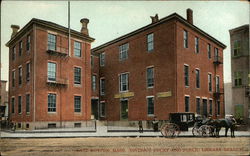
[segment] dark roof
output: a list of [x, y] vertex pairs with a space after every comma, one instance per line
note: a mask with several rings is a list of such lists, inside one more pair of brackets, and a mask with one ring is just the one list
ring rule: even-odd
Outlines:
[[[67, 33], [68, 35], [68, 28], [52, 22], [39, 19], [33, 18], [21, 29], [21, 30], [6, 43], [6, 46], [8, 46], [20, 36], [24, 34], [28, 28], [34, 24], [37, 24], [39, 26], [43, 26], [49, 28], [58, 30], [64, 33]], [[72, 29], [70, 29], [71, 35], [77, 37], [78, 37], [87, 41], [92, 42], [95, 40], [95, 39], [81, 33]]]
[[174, 13], [170, 15], [161, 19], [157, 22], [156, 23], [152, 23], [136, 30], [132, 32], [117, 38], [108, 42], [97, 47], [92, 49], [92, 52], [94, 52], [106, 47], [122, 40], [137, 34], [151, 28], [155, 26], [171, 20], [174, 19], [176, 19], [183, 23], [189, 27], [200, 33], [204, 36], [213, 41], [223, 48], [225, 49], [226, 47], [226, 45], [225, 45], [207, 33], [200, 29], [194, 25], [189, 23], [188, 21], [176, 13]]
[[245, 24], [245, 25], [240, 26], [232, 29], [228, 31], [231, 33], [242, 30], [247, 29], [245, 30], [249, 30], [249, 24]]

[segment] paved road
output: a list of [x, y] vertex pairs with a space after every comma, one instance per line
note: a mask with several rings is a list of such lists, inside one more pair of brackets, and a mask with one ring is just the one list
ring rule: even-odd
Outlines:
[[62, 138], [24, 139], [0, 139], [0, 145], [1, 149], [0, 150], [2, 155], [19, 156], [33, 155], [40, 156], [61, 156], [65, 156], [69, 155], [78, 156], [100, 155], [113, 156], [141, 155], [145, 156], [150, 155], [156, 156], [161, 155], [176, 155], [180, 156], [185, 155], [185, 156], [204, 155], [221, 155], [225, 156], [230, 155], [236, 156], [241, 155], [249, 155], [250, 147], [250, 138], [248, 137], [224, 138], [226, 137], [214, 138], [193, 138], [189, 137], [175, 138], [149, 137], [140, 138], [140, 137], [135, 138], [113, 137], [107, 138]]

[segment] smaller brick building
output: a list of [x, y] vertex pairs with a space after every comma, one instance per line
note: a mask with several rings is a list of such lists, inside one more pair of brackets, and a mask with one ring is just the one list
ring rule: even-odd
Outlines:
[[6, 45], [9, 47], [9, 112], [11, 121], [17, 123], [18, 128], [34, 129], [38, 128], [57, 127], [68, 127], [81, 126], [83, 121], [90, 119], [91, 109], [91, 74], [90, 53], [91, 43], [95, 40], [89, 36], [87, 26], [89, 19], [81, 19], [82, 26], [81, 33], [70, 29], [70, 36], [68, 28], [59, 25], [54, 23], [38, 19], [33, 19], [28, 23], [19, 31], [19, 26], [12, 25], [13, 32], [10, 39]]
[[100, 119], [115, 120], [151, 120], [155, 115], [161, 120], [167, 120], [169, 113], [176, 112], [194, 112], [206, 116], [210, 114], [215, 118], [219, 118], [224, 117], [224, 113], [223, 60], [223, 50], [226, 46], [193, 24], [193, 13], [191, 9], [187, 9], [187, 20], [175, 13], [158, 20], [158, 15], [152, 17], [152, 23], [125, 35], [92, 49], [92, 56], [94, 64], [92, 67], [92, 81], [95, 87], [99, 85], [100, 92], [94, 91], [92, 94], [93, 98], [98, 99], [100, 103], [99, 108]]

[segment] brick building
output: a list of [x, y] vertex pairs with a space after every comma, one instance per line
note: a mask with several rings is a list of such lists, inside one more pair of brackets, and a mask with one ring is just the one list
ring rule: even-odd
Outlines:
[[11, 38], [6, 45], [9, 47], [9, 99], [10, 103], [9, 108], [10, 120], [17, 123], [17, 128], [22, 128], [31, 129], [51, 127], [69, 127], [80, 126], [83, 120], [90, 120], [91, 100], [91, 78], [90, 53], [91, 43], [95, 40], [89, 36], [87, 26], [89, 19], [81, 19], [82, 26], [81, 33], [70, 29], [70, 36], [68, 28], [59, 25], [51, 22], [37, 19], [33, 19], [28, 23], [18, 32], [19, 26], [15, 25], [11, 26], [13, 30]]
[[0, 85], [1, 89], [0, 100], [0, 118], [1, 118], [0, 120], [6, 120], [8, 116], [8, 93], [7, 88], [6, 84], [7, 86], [7, 81], [3, 80], [1, 80], [1, 84]]
[[245, 25], [229, 30], [230, 35], [231, 53], [231, 63], [232, 85], [232, 101], [234, 113], [236, 118], [243, 118], [246, 123], [250, 121], [250, 75], [249, 46], [249, 25]]
[[187, 9], [187, 20], [175, 13], [159, 20], [157, 15], [152, 17], [152, 23], [125, 35], [92, 49], [93, 66], [92, 67], [92, 85], [96, 89], [100, 88], [100, 92], [96, 91], [92, 93], [92, 100], [99, 100], [99, 119], [116, 120], [150, 120], [156, 115], [158, 119], [163, 120], [168, 119], [168, 114], [172, 112], [194, 112], [206, 116], [210, 113], [215, 118], [224, 117], [224, 113], [223, 60], [223, 50], [226, 46], [193, 24], [193, 14], [191, 9]]

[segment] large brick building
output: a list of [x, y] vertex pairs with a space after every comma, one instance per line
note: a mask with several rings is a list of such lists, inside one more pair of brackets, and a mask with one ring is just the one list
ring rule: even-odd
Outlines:
[[[95, 101], [99, 100], [100, 104], [96, 104], [99, 110], [99, 119], [116, 120], [151, 120], [155, 115], [161, 120], [167, 119], [170, 112], [194, 112], [206, 116], [210, 114], [215, 118], [219, 118], [224, 116], [223, 60], [223, 50], [226, 46], [193, 24], [193, 18], [192, 9], [187, 9], [187, 20], [175, 13], [159, 20], [157, 15], [152, 17], [152, 23], [132, 32], [92, 49], [92, 89], [96, 90], [92, 94], [92, 106]], [[97, 91], [100, 87], [100, 92]]]
[[233, 29], [229, 31], [230, 35], [231, 51], [231, 63], [232, 85], [232, 97], [233, 111], [235, 115], [236, 118], [240, 118], [244, 119], [245, 123], [249, 123], [250, 121], [250, 67], [249, 40], [249, 25], [244, 25]]
[[75, 31], [51, 22], [37, 19], [33, 19], [28, 23], [18, 32], [19, 26], [15, 25], [11, 26], [13, 30], [11, 38], [6, 45], [9, 47], [9, 100], [10, 104], [9, 111], [11, 121], [17, 123], [18, 128], [28, 128], [33, 129], [51, 127], [69, 127], [80, 126], [82, 121], [90, 119], [91, 107], [91, 74], [90, 55], [91, 42], [95, 40], [89, 36], [87, 27], [88, 19], [81, 19], [82, 27], [81, 32]]

